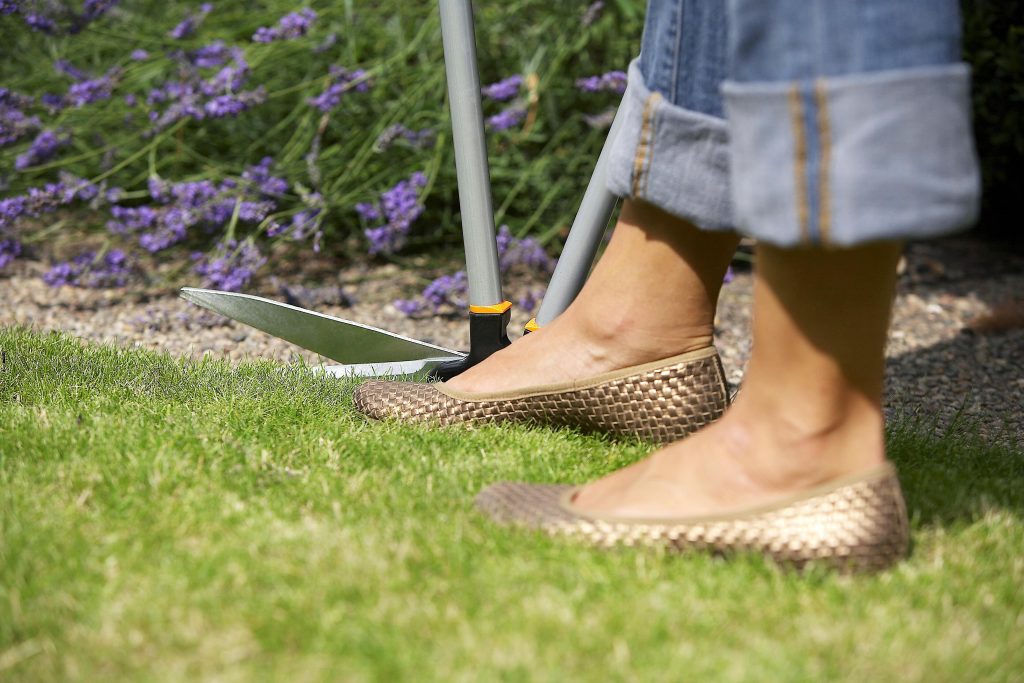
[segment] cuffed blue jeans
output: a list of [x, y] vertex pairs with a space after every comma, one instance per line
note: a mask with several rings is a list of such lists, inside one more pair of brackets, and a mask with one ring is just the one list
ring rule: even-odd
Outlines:
[[706, 230], [734, 230], [777, 246], [848, 246], [876, 240], [926, 238], [971, 226], [979, 210], [980, 176], [971, 131], [968, 67], [960, 61], [960, 21], [957, 0], [649, 0], [641, 54], [629, 67], [629, 80], [619, 116], [624, 119], [611, 151], [607, 182], [615, 194], [649, 202]]

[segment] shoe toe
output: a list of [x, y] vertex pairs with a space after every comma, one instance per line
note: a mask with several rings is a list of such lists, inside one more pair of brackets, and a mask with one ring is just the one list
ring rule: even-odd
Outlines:
[[353, 401], [356, 409], [368, 417], [379, 420], [396, 419], [408, 422], [417, 422], [438, 417], [443, 410], [445, 397], [430, 384], [406, 382], [371, 380], [358, 385], [353, 394]]
[[360, 384], [355, 388], [353, 395], [353, 402], [356, 410], [373, 419], [384, 419], [387, 415], [387, 394], [385, 382], [369, 380]]

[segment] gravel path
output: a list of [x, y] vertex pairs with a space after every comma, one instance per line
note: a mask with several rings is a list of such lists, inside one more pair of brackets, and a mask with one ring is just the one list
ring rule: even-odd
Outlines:
[[[948, 428], [962, 415], [988, 439], [1005, 443], [1024, 443], [1024, 325], [1008, 320], [1008, 314], [997, 313], [993, 325], [1008, 324], [1012, 329], [972, 333], [972, 321], [1016, 300], [1018, 319], [1024, 291], [1024, 258], [968, 238], [957, 238], [909, 246], [905, 257], [888, 345], [887, 413], [913, 416], [938, 429]], [[0, 280], [4, 300], [0, 307], [0, 326], [19, 324], [42, 330], [63, 330], [84, 339], [161, 350], [179, 356], [211, 355], [236, 361], [256, 357], [288, 362], [301, 357], [315, 364], [317, 357], [288, 343], [185, 303], [170, 289], [140, 291], [136, 289], [94, 291], [70, 288], [50, 289], [38, 278], [46, 267], [41, 263], [22, 260], [7, 268]], [[412, 296], [435, 272], [389, 265], [348, 267], [328, 286], [308, 289], [270, 278], [254, 292], [450, 347], [465, 347], [466, 326], [458, 316], [409, 319], [390, 305], [395, 298]], [[740, 273], [724, 288], [716, 327], [719, 346], [731, 385], [738, 387], [750, 352], [749, 319], [752, 279], [749, 273]], [[512, 285], [513, 296], [542, 285], [519, 278]], [[520, 330], [529, 316], [516, 312], [511, 329]]]

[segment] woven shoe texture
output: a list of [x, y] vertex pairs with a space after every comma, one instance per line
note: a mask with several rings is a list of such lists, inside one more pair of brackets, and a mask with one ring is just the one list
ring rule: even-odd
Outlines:
[[720, 359], [713, 346], [693, 352], [567, 384], [542, 386], [511, 392], [469, 394], [448, 389], [443, 383], [419, 383], [388, 381], [367, 381], [357, 387], [353, 397], [356, 408], [373, 419], [394, 419], [412, 423], [431, 422], [441, 425], [515, 421], [572, 427], [587, 431], [599, 431], [624, 436], [634, 436], [659, 443], [668, 443], [681, 439], [719, 417], [728, 405], [728, 391]]
[[819, 488], [776, 504], [718, 518], [639, 520], [594, 517], [573, 510], [571, 503], [577, 486], [500, 483], [488, 487], [477, 496], [476, 505], [485, 514], [500, 523], [523, 526], [556, 535], [575, 537], [602, 547], [625, 546], [652, 546], [676, 552], [700, 550], [721, 554], [739, 551], [759, 552], [780, 563], [800, 567], [813, 561], [843, 571], [876, 571], [892, 565], [907, 554], [909, 535], [905, 506], [895, 470], [887, 464], [867, 474]]

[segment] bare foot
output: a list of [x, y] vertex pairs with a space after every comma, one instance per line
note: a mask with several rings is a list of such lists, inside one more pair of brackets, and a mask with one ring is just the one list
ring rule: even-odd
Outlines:
[[627, 200], [608, 247], [579, 296], [563, 314], [546, 326], [518, 341], [446, 383], [455, 390], [470, 392], [502, 391], [587, 378], [602, 373], [662, 359], [708, 346], [712, 341], [713, 319], [720, 286], [738, 240], [733, 234], [705, 232], [654, 207]]
[[646, 459], [585, 486], [573, 502], [582, 511], [597, 515], [638, 518], [673, 518], [725, 514], [773, 502], [831, 480], [871, 469], [884, 461], [884, 444], [881, 413], [867, 401], [852, 407], [841, 422], [815, 428], [793, 423], [784, 415], [771, 415], [761, 406], [754, 406], [751, 394], [744, 392], [723, 418], [690, 437], [659, 450]]
[[741, 393], [719, 421], [634, 465], [584, 487], [574, 502], [579, 509], [595, 514], [641, 518], [717, 515], [765, 504], [831, 480], [871, 469], [885, 460], [881, 404], [885, 337], [900, 247], [896, 243], [877, 243], [843, 250], [781, 249], [764, 245], [758, 246], [752, 353]]

